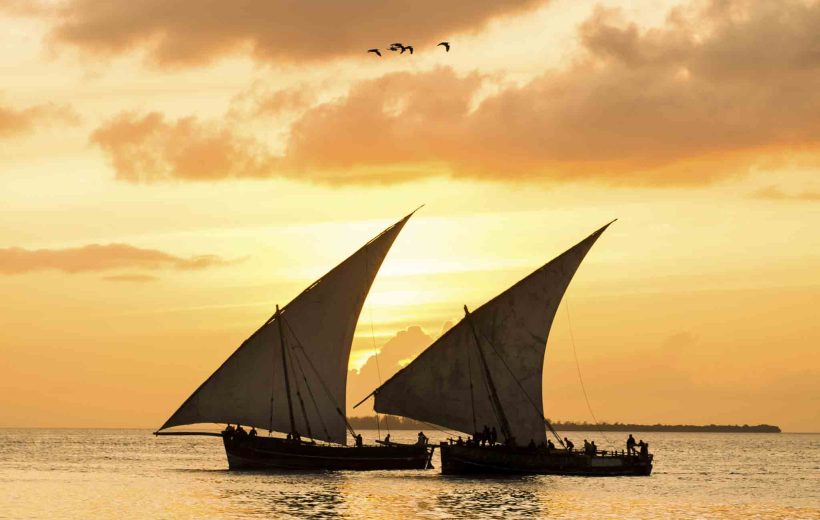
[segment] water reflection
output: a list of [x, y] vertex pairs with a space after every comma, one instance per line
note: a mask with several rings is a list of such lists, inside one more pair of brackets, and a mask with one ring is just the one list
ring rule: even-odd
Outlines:
[[226, 515], [235, 515], [243, 517], [278, 518], [287, 517], [309, 519], [342, 518], [348, 509], [346, 498], [347, 477], [343, 474], [321, 473], [304, 474], [232, 472], [222, 479], [218, 491], [219, 505]]
[[228, 471], [223, 449], [209, 438], [154, 439], [148, 431], [98, 430], [0, 430], [0, 518], [32, 518], [121, 520], [125, 519], [348, 518], [386, 519], [405, 518], [568, 518], [601, 519], [624, 518], [820, 518], [820, 435], [776, 434], [653, 434], [650, 441], [660, 455], [652, 477], [595, 479], [572, 477], [457, 478], [442, 476], [439, 470], [276, 474]]
[[481, 480], [449, 479], [448, 486], [444, 487], [436, 498], [437, 509], [449, 517], [462, 518], [541, 518], [548, 515], [543, 500], [543, 490], [540, 496], [530, 489], [533, 484], [532, 478], [505, 479]]

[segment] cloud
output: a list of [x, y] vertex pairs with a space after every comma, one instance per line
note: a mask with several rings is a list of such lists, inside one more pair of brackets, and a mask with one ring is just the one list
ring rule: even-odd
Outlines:
[[[816, 36], [820, 27], [820, 2], [747, 0], [696, 1], [671, 11], [663, 26], [646, 30], [625, 21], [619, 11], [598, 8], [577, 30], [581, 47], [572, 64], [561, 70], [550, 70], [522, 85], [511, 85], [502, 78], [475, 73], [460, 74], [447, 67], [418, 72], [397, 72], [355, 83], [344, 97], [305, 108], [292, 125], [281, 157], [269, 154], [262, 142], [239, 136], [240, 122], [206, 122], [191, 118], [168, 122], [160, 114], [123, 114], [95, 132], [92, 140], [104, 147], [121, 179], [146, 182], [167, 179], [216, 179], [283, 176], [331, 184], [393, 183], [437, 175], [514, 182], [557, 182], [589, 180], [613, 184], [672, 186], [703, 184], [749, 171], [749, 167], [791, 162], [802, 156], [815, 163], [820, 151], [820, 58]], [[290, 90], [270, 96], [270, 114], [310, 104], [310, 100]]]
[[188, 66], [205, 64], [226, 54], [248, 51], [259, 60], [273, 62], [299, 62], [325, 60], [363, 54], [366, 49], [389, 44], [397, 39], [422, 45], [436, 44], [439, 39], [455, 33], [479, 30], [491, 20], [500, 16], [519, 14], [544, 4], [546, 0], [499, 1], [495, 0], [453, 0], [444, 4], [434, 0], [358, 0], [354, 2], [341, 2], [337, 0], [316, 0], [309, 2], [294, 2], [287, 0], [241, 0], [237, 2], [186, 0], [171, 2], [163, 0], [69, 0], [58, 12], [58, 21], [50, 37], [55, 44], [72, 46], [92, 55], [110, 55], [124, 53], [140, 48], [147, 50], [149, 59], [157, 64], [167, 66]]
[[34, 0], [0, 0], [0, 13], [3, 13], [14, 16], [48, 16], [50, 11], [47, 6]]
[[505, 180], [545, 180], [590, 179], [616, 183], [675, 185], [706, 182], [741, 172], [763, 157], [768, 160], [797, 151], [815, 156], [820, 149], [820, 59], [816, 36], [820, 27], [820, 2], [736, 0], [700, 2], [672, 11], [663, 27], [647, 30], [622, 21], [617, 11], [599, 9], [578, 28], [582, 51], [567, 69], [547, 72], [522, 86], [504, 88], [472, 107], [488, 77], [460, 76], [447, 67], [426, 72], [392, 74], [355, 85], [344, 99], [312, 108], [294, 125], [286, 160], [305, 173], [344, 182], [368, 180], [360, 174], [376, 167], [392, 173], [378, 178], [381, 182], [400, 181], [405, 177], [435, 174]]
[[156, 276], [140, 274], [125, 274], [121, 275], [117, 275], [105, 276], [102, 279], [106, 281], [123, 282], [137, 282], [139, 283], [156, 281], [160, 279]]
[[102, 125], [91, 134], [90, 140], [101, 147], [109, 157], [119, 179], [134, 182], [152, 182], [171, 178], [189, 180], [210, 180], [237, 177], [261, 177], [270, 175], [273, 158], [269, 156], [262, 145], [252, 138], [241, 136], [230, 126], [208, 125], [193, 117], [183, 118], [176, 121], [167, 121], [163, 115], [154, 112], [144, 115], [123, 113]]
[[78, 120], [76, 113], [69, 107], [53, 104], [43, 104], [21, 109], [16, 109], [11, 107], [0, 105], [0, 138], [14, 137], [34, 131], [38, 126], [54, 124], [75, 124]]
[[[91, 244], [85, 246], [61, 249], [46, 249], [30, 250], [16, 247], [0, 249], [0, 274], [10, 275], [49, 270], [58, 270], [66, 273], [95, 272], [122, 269], [137, 269], [154, 270], [163, 269], [196, 270], [233, 263], [215, 255], [203, 255], [188, 257], [180, 257], [159, 250], [138, 248], [127, 244]], [[118, 280], [125, 280], [127, 276], [131, 277], [130, 281], [136, 281], [133, 275], [121, 275]]]
[[433, 342], [433, 337], [429, 336], [418, 326], [411, 326], [404, 330], [400, 331], [390, 339], [380, 348], [378, 356], [371, 356], [359, 371], [352, 370], [348, 371], [348, 403], [352, 406], [358, 402], [401, 368], [403, 362], [414, 358]]
[[768, 186], [770, 187], [763, 188], [753, 193], [751, 197], [755, 198], [773, 200], [786, 200], [807, 201], [816, 202], [820, 201], [820, 191], [812, 191], [786, 192], [774, 186]]

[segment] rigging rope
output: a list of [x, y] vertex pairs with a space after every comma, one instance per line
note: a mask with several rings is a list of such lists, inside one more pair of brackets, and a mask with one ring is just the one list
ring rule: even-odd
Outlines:
[[531, 404], [550, 431], [556, 438], [561, 446], [565, 446], [564, 442], [538, 407], [523, 387], [523, 386], [507, 363], [503, 356], [498, 351], [492, 341], [479, 329], [478, 331], [491, 347], [496, 355], [501, 361], [519, 388], [525, 396], [530, 404]]
[[[308, 416], [302, 395], [300, 390], [299, 379], [295, 377], [294, 385], [295, 383], [296, 394], [299, 401], [305, 424], [309, 438], [313, 439], [314, 437], [312, 433]], [[301, 365], [294, 363], [294, 356], [291, 351], [293, 349], [287, 349], [287, 355], [290, 360], [290, 364], [295, 376], [297, 369], [301, 369]], [[302, 371], [302, 377], [307, 387], [307, 382]]]
[[[376, 344], [372, 313], [372, 308], [368, 306], [368, 312], [370, 324], [371, 339], [373, 346], [376, 367], [379, 387], [382, 385], [382, 381], [378, 356], [381, 351], [377, 349]], [[368, 250], [366, 246], [365, 251], [365, 276], [367, 280], [369, 273], [369, 259]], [[379, 414], [374, 408], [377, 426], [377, 434], [379, 439], [381, 439], [381, 435]], [[387, 416], [385, 416], [385, 423], [387, 430], [389, 436], [391, 434]], [[366, 292], [364, 296], [366, 299]]]
[[296, 363], [298, 367], [303, 379], [309, 395], [313, 404], [316, 414], [319, 419], [320, 423], [327, 439], [331, 437], [328, 431], [325, 423], [319, 410], [317, 402], [310, 386], [307, 380], [306, 375], [302, 367], [301, 362], [298, 356], [295, 356]]
[[472, 417], [473, 431], [476, 432], [477, 428], [476, 414], [475, 405], [474, 390], [472, 374], [472, 366], [470, 354], [473, 349], [467, 349], [468, 370], [469, 378], [470, 393], [471, 403]]
[[568, 299], [565, 299], [565, 308], [569, 329], [571, 342], [578, 376], [580, 384], [588, 410], [595, 424], [597, 430], [604, 438], [608, 443], [612, 443], [599, 426], [599, 422], [596, 417], [592, 409], [581, 373], [580, 365], [575, 342], [573, 330], [570, 317], [569, 304]]
[[333, 404], [337, 412], [342, 418], [349, 433], [355, 438], [356, 434], [352, 426], [348, 420], [345, 413], [341, 409], [338, 403], [323, 380], [319, 372], [308, 355], [306, 350], [287, 320], [282, 320], [285, 325], [287, 326], [297, 343], [298, 348], [301, 349], [303, 355], [316, 376], [320, 384], [330, 400]]

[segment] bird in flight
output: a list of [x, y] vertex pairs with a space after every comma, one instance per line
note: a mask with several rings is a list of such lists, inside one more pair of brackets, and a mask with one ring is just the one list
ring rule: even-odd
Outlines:
[[370, 53], [374, 53], [380, 57], [382, 56], [378, 48], [373, 48], [375, 49], [370, 49], [366, 52]]
[[409, 46], [403, 46], [401, 49], [401, 51], [402, 55], [405, 51], [405, 50], [409, 50], [410, 54], [412, 55], [414, 51], [414, 49], [412, 46], [408, 45]]
[[436, 45], [439, 46], [444, 46], [447, 53], [450, 49], [450, 45], [449, 42], [444, 41]]

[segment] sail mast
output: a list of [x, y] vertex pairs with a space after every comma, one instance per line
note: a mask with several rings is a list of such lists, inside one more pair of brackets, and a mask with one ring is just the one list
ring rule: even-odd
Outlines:
[[469, 311], [466, 305], [464, 305], [465, 319], [469, 321], [470, 326], [476, 347], [479, 353], [486, 380], [488, 385], [492, 405], [495, 410], [496, 415], [499, 420], [501, 429], [506, 442], [512, 441], [512, 437], [509, 425], [509, 423], [500, 400], [482, 348], [481, 349], [480, 341]]
[[278, 326], [282, 358], [282, 362], [287, 399], [290, 424], [291, 427], [290, 434], [297, 433], [294, 417], [287, 362], [286, 357], [286, 345], [282, 325], [281, 312], [277, 303], [276, 308], [276, 319]]

